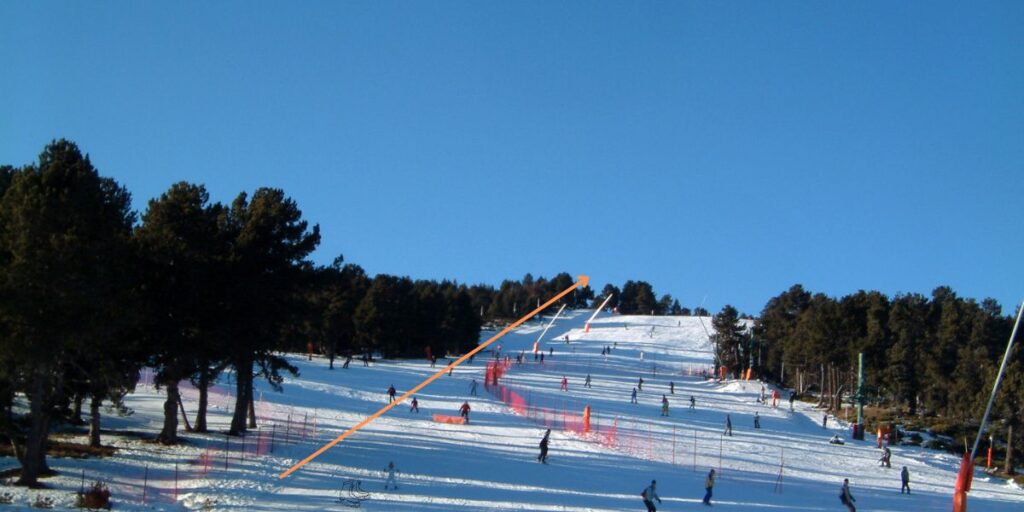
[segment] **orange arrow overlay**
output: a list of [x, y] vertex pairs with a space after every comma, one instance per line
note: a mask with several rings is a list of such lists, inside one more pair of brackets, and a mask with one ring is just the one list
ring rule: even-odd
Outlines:
[[521, 318], [455, 361], [431, 376], [387, 405], [365, 419], [279, 475], [279, 479], [283, 479], [313, 460], [332, 447], [367, 425], [412, 395], [416, 393], [446, 373], [464, 362], [529, 319], [550, 306], [576, 288], [585, 287], [589, 282], [589, 277], [580, 275], [577, 282]]

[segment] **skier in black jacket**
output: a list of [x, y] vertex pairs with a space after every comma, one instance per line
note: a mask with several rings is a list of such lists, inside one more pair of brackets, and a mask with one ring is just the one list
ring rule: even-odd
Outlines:
[[538, 456], [538, 460], [546, 465], [546, 461], [548, 452], [549, 438], [551, 432], [548, 428], [545, 434], [539, 445], [540, 447], [540, 455]]

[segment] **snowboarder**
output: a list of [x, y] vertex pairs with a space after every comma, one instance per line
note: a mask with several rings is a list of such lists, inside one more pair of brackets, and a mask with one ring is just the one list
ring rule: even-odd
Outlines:
[[901, 474], [902, 485], [901, 490], [901, 494], [905, 492], [910, 495], [909, 478], [910, 478], [908, 469], [905, 465], [902, 469]]
[[389, 403], [393, 402], [395, 400], [396, 390], [392, 384], [388, 389], [387, 392], [389, 399]]
[[829, 441], [830, 444], [843, 445], [845, 444], [843, 440], [837, 435], [834, 435]]
[[631, 399], [631, 403], [634, 404], [638, 403], [637, 400], [637, 390], [635, 386], [632, 391]]
[[411, 402], [411, 407], [409, 412], [412, 412], [419, 413], [418, 401], [416, 397], [414, 396]]
[[647, 512], [656, 512], [656, 508], [653, 502], [656, 499], [660, 505], [662, 502], [655, 490], [656, 484], [656, 480], [652, 480], [651, 484], [643, 490], [641, 494], [644, 504], [647, 508]]
[[755, 412], [754, 421], [754, 428], [756, 429], [760, 429], [760, 421], [759, 414], [756, 410]]
[[586, 377], [584, 386], [588, 388], [591, 388], [591, 375], [588, 373]]
[[690, 407], [688, 407], [692, 410], [695, 409], [695, 398], [692, 394], [691, 396], [690, 399]]
[[669, 403], [665, 394], [664, 396], [663, 394], [661, 412], [661, 416], [667, 417], [669, 412]]
[[823, 414], [822, 424], [822, 428], [825, 429], [827, 428], [827, 424], [828, 414], [826, 413]]
[[881, 466], [891, 468], [891, 452], [889, 448], [885, 447], [879, 462]]
[[471, 395], [476, 396], [477, 394], [477, 389], [478, 385], [477, 380], [473, 379], [470, 386], [470, 391]]
[[715, 470], [711, 469], [708, 474], [706, 478], [705, 483], [706, 493], [703, 499], [703, 505], [711, 506], [710, 501], [712, 497], [715, 480]]
[[539, 445], [540, 447], [540, 455], [538, 456], [538, 460], [546, 465], [546, 461], [548, 452], [549, 438], [551, 432], [548, 428], [545, 434]]
[[729, 414], [727, 414], [724, 435], [732, 436], [732, 429], [731, 418]]
[[842, 503], [846, 506], [849, 512], [856, 512], [856, 508], [854, 504], [855, 500], [850, 491], [849, 487], [849, 483], [848, 479], [844, 479], [843, 485], [841, 489], [840, 499]]
[[466, 424], [470, 423], [469, 422], [469, 414], [471, 409], [467, 400], [459, 409], [461, 417], [464, 418]]
[[568, 391], [568, 383], [567, 379], [564, 375], [563, 377], [560, 386], [560, 390], [564, 391]]
[[638, 383], [637, 389], [641, 391], [642, 391], [642, 386], [644, 381], [642, 377], [640, 377]]
[[400, 471], [395, 467], [393, 462], [389, 462], [388, 466], [385, 471], [387, 472], [387, 477], [384, 488], [387, 491], [390, 485], [394, 490], [398, 489], [395, 473]]
[[674, 381], [670, 381], [670, 394], [674, 394]]

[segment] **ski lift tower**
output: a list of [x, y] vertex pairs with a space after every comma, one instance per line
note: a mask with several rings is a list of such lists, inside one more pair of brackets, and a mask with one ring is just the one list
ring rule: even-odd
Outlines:
[[853, 438], [859, 440], [863, 440], [865, 427], [863, 410], [865, 398], [864, 385], [863, 353], [858, 353], [858, 383], [855, 395], [857, 418], [856, 423], [854, 427]]

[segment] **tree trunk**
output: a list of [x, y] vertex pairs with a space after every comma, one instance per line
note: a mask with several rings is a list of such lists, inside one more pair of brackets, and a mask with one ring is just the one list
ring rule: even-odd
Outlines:
[[103, 399], [98, 395], [94, 394], [90, 401], [90, 414], [91, 416], [89, 424], [89, 447], [98, 448], [101, 446], [100, 426], [100, 406]]
[[191, 432], [193, 431], [192, 427], [189, 422], [180, 393], [179, 392], [177, 403], [187, 432]]
[[1006, 455], [1005, 460], [1005, 472], [1009, 475], [1015, 475], [1015, 470], [1013, 462], [1013, 425], [1011, 422], [1008, 426]]
[[84, 399], [84, 393], [76, 393], [74, 398], [73, 405], [73, 410], [72, 415], [69, 422], [74, 425], [83, 425], [84, 421], [82, 418], [82, 406]]
[[254, 399], [254, 390], [250, 382], [249, 398], [248, 409], [248, 427], [252, 429], [258, 428], [257, 427], [255, 410]]
[[158, 442], [168, 445], [177, 443], [177, 428], [178, 422], [177, 418], [178, 412], [177, 408], [180, 395], [177, 380], [166, 385], [167, 395], [163, 408], [164, 412], [164, 422], [163, 429], [157, 438]]
[[15, 485], [34, 487], [39, 487], [38, 477], [51, 473], [46, 462], [46, 446], [50, 421], [51, 410], [50, 405], [51, 393], [50, 368], [42, 368], [33, 375], [32, 380], [30, 402], [30, 423], [22, 456], [20, 461], [22, 466], [21, 474]]
[[231, 435], [239, 435], [247, 430], [247, 425], [248, 407], [252, 389], [252, 382], [253, 378], [252, 369], [253, 362], [251, 353], [237, 358], [235, 364], [236, 390], [236, 401], [229, 433]]
[[202, 369], [199, 378], [199, 390], [198, 409], [196, 418], [194, 431], [203, 433], [207, 432], [208, 389], [210, 382], [210, 377], [208, 369]]

